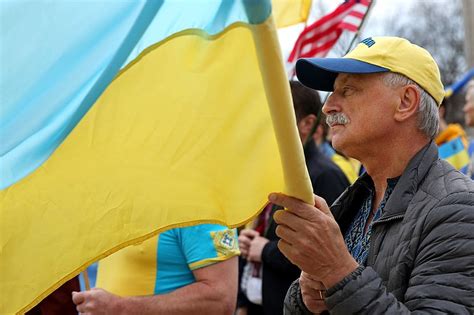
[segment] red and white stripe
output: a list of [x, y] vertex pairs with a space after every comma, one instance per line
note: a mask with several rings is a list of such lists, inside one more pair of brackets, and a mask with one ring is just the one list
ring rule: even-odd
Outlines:
[[326, 56], [329, 51], [337, 41], [344, 30], [355, 32], [358, 30], [364, 17], [368, 10], [370, 0], [350, 0], [343, 3], [332, 12], [306, 27], [299, 36], [288, 59], [293, 68], [298, 58], [322, 57]]

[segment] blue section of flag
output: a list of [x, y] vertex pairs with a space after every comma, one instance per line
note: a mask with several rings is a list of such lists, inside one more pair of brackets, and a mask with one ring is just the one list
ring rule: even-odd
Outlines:
[[[163, 5], [127, 61], [126, 64], [138, 56], [146, 48], [166, 38], [171, 35], [187, 29], [200, 29], [212, 35], [219, 33], [228, 26], [236, 22], [242, 22], [252, 24], [258, 24], [263, 22], [267, 19], [271, 12], [271, 3], [269, 0], [265, 1], [245, 0], [200, 0], [186, 1], [184, 6], [184, 1], [168, 0]], [[179, 14], [170, 14], [170, 12], [179, 12]]]
[[456, 82], [449, 86], [445, 89], [448, 94], [449, 95], [454, 94], [458, 92], [465, 86], [467, 82], [474, 78], [474, 68], [471, 68], [468, 72], [463, 75], [463, 77]]
[[448, 159], [448, 158], [453, 156], [462, 151], [465, 150], [463, 143], [460, 137], [454, 139], [439, 146], [438, 151], [439, 149], [439, 157], [443, 159]]
[[93, 2], [89, 5], [77, 2], [58, 2], [54, 5], [41, 2], [34, 2], [27, 6], [19, 2], [2, 4], [1, 8], [0, 19], [10, 27], [1, 31], [2, 43], [1, 54], [7, 66], [1, 77], [0, 86], [5, 93], [0, 124], [0, 164], [1, 168], [0, 189], [7, 187], [28, 174], [44, 162], [60, 144], [81, 119], [112, 80], [149, 25], [161, 5], [160, 1], [148, 2], [117, 2], [114, 6], [109, 3]]
[[192, 28], [201, 29], [210, 34], [217, 34], [234, 22], [255, 23], [263, 22], [271, 13], [270, 1], [196, 0], [192, 1], [160, 0], [144, 1], [130, 0], [125, 1], [58, 1], [54, 2], [34, 1], [26, 5], [21, 1], [2, 2], [0, 9], [0, 27], [2, 69], [0, 80], [1, 99], [0, 138], [0, 190], [8, 187], [33, 171], [47, 160], [87, 112], [121, 69], [138, 56], [143, 50], [177, 32]]

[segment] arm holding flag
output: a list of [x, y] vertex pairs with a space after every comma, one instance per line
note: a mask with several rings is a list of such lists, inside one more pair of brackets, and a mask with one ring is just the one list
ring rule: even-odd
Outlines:
[[235, 297], [237, 293], [237, 256], [228, 260], [195, 270], [193, 272], [196, 282], [167, 294], [149, 296], [127, 297], [122, 297], [113, 294], [102, 289], [93, 289], [89, 291], [81, 292], [74, 292], [72, 297], [77, 306], [77, 310], [82, 313], [86, 313], [92, 315], [118, 315], [125, 314], [129, 315], [134, 314], [140, 315], [167, 314], [188, 314], [192, 313], [201, 314], [232, 314], [235, 308]]

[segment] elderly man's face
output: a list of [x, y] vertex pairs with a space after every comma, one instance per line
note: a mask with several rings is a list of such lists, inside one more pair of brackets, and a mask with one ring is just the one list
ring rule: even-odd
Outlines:
[[466, 101], [465, 105], [463, 109], [465, 118], [465, 122], [467, 126], [474, 127], [474, 86], [471, 86], [467, 92], [466, 95]]
[[328, 117], [327, 121], [331, 128], [332, 134], [332, 143], [335, 149], [357, 159], [375, 150], [383, 150], [383, 146], [390, 145], [390, 135], [396, 127], [396, 123], [393, 117], [399, 98], [396, 89], [386, 86], [382, 80], [384, 74], [369, 74], [361, 75], [339, 74], [335, 82], [334, 90], [324, 106], [323, 111]]

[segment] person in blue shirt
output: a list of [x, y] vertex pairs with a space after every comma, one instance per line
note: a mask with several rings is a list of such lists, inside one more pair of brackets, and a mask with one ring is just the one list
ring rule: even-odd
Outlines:
[[239, 254], [236, 231], [217, 224], [201, 224], [194, 226], [168, 230], [140, 244], [128, 247], [100, 261], [97, 278], [97, 285], [100, 289], [73, 293], [73, 299], [79, 312], [90, 314], [205, 314], [233, 314], [237, 293], [237, 258]]

